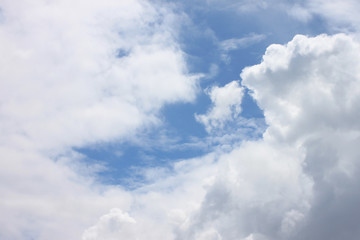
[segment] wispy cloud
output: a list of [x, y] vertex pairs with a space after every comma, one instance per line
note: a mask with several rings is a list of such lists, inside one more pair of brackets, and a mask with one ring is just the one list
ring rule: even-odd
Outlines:
[[228, 62], [230, 61], [230, 52], [233, 51], [240, 49], [243, 49], [252, 45], [258, 43], [262, 41], [266, 38], [266, 35], [262, 34], [249, 34], [251, 35], [241, 38], [234, 38], [225, 40], [220, 42], [219, 44], [219, 48], [221, 53], [221, 57], [223, 61]]
[[244, 48], [248, 46], [259, 42], [265, 39], [267, 37], [263, 34], [251, 34], [251, 35], [241, 38], [234, 38], [225, 40], [221, 42], [220, 43], [220, 49], [225, 52], [227, 52], [239, 49]]

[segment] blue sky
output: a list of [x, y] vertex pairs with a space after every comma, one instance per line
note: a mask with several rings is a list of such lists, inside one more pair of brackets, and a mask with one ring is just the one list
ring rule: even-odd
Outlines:
[[197, 1], [159, 0], [86, 0], [18, 1], [0, 0], [0, 49], [2, 56], [0, 67], [0, 195], [0, 239], [50, 239], [113, 240], [117, 239], [214, 240], [316, 240], [359, 239], [360, 233], [355, 224], [360, 218], [358, 209], [359, 195], [360, 91], [360, 60], [359, 19], [360, 4], [354, 0], [253, 0], [201, 0]]
[[[178, 103], [165, 105], [159, 113], [164, 125], [146, 133], [144, 137], [155, 141], [164, 134], [176, 144], [183, 145], [195, 141], [206, 142], [209, 136], [202, 124], [195, 120], [194, 114], [203, 113], [210, 107], [211, 101], [204, 90], [212, 86], [223, 86], [234, 80], [241, 81], [240, 73], [243, 68], [260, 63], [263, 54], [268, 46], [274, 43], [281, 44], [287, 43], [297, 34], [312, 36], [329, 32], [321, 18], [317, 16], [305, 23], [292, 17], [287, 13], [274, 7], [270, 7], [246, 12], [242, 12], [230, 7], [233, 3], [224, 2], [221, 8], [208, 6], [203, 3], [195, 3], [187, 1], [181, 2], [171, 1], [180, 13], [186, 15], [187, 21], [181, 24], [178, 39], [181, 48], [185, 55], [190, 73], [195, 74], [201, 73], [206, 75], [199, 80], [199, 87], [195, 101], [188, 103]], [[113, 142], [82, 147], [76, 150], [86, 155], [89, 161], [104, 162], [108, 168], [100, 174], [100, 181], [109, 181], [114, 184], [118, 184], [131, 177], [138, 167], [169, 166], [171, 162], [203, 155], [212, 151], [216, 145], [204, 147], [180, 147], [170, 148], [156, 143], [152, 146], [143, 146], [142, 141]], [[241, 104], [242, 108], [241, 116], [247, 119], [256, 118], [264, 118], [263, 113], [251, 96], [246, 92]], [[227, 52], [227, 60], [222, 56], [224, 52], [220, 46], [220, 42], [232, 39], [245, 39], [249, 40]], [[252, 136], [250, 132], [248, 138], [262, 137], [258, 135]]]

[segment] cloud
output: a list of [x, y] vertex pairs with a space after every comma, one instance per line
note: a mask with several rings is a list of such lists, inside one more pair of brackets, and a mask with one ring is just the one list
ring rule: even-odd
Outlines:
[[[230, 239], [236, 235], [258, 233], [270, 239], [307, 239], [337, 239], [341, 238], [356, 239], [358, 235], [357, 228], [351, 227], [351, 223], [360, 218], [354, 203], [358, 200], [358, 152], [355, 147], [358, 143], [360, 126], [357, 120], [359, 116], [359, 98], [360, 76], [357, 55], [360, 45], [353, 37], [341, 34], [332, 36], [323, 35], [313, 38], [298, 35], [286, 45], [272, 45], [267, 49], [261, 64], [244, 69], [241, 75], [244, 85], [253, 91], [253, 95], [259, 105], [264, 111], [265, 118], [269, 126], [264, 135], [264, 146], [259, 142], [254, 143], [254, 149], [248, 152], [252, 154], [264, 153], [264, 157], [249, 156], [245, 157], [239, 154], [245, 154], [248, 145], [244, 145], [237, 151], [239, 155], [229, 158], [229, 170], [219, 175], [212, 191], [209, 192], [201, 210], [208, 218], [200, 217], [203, 226], [211, 225], [221, 229], [225, 238]], [[249, 158], [259, 169], [254, 170], [254, 179], [248, 177], [252, 170], [251, 165], [244, 163]], [[229, 223], [239, 223], [233, 236], [224, 222]], [[259, 184], [240, 188], [237, 192], [235, 186], [242, 183]], [[247, 203], [243, 203], [247, 198], [247, 188], [254, 192]], [[232, 177], [231, 171], [245, 171]], [[275, 178], [284, 176], [284, 181], [274, 182]], [[283, 170], [288, 176], [282, 175], [279, 169]], [[266, 162], [256, 162], [259, 158]], [[263, 179], [268, 174], [272, 177]], [[256, 196], [264, 192], [264, 196]], [[216, 215], [209, 215], [209, 211]]]
[[269, 3], [269, 7], [274, 7], [273, 10], [278, 10], [287, 12], [291, 16], [298, 20], [303, 22], [307, 22], [311, 21], [315, 17], [320, 17], [324, 22], [329, 31], [334, 33], [345, 32], [349, 32], [353, 33], [359, 31], [359, 23], [360, 19], [357, 13], [360, 8], [360, 3], [355, 0], [346, 0], [342, 1], [338, 0], [307, 0], [303, 1], [297, 0], [298, 1], [280, 0], [273, 0], [271, 6]]
[[[131, 239], [175, 239], [177, 234], [182, 227], [186, 227], [189, 216], [197, 209], [206, 192], [206, 189], [212, 184], [214, 176], [217, 170], [217, 164], [214, 162], [218, 154], [212, 153], [201, 157], [180, 161], [174, 164], [171, 169], [165, 168], [145, 168], [143, 174], [147, 179], [148, 183], [138, 188], [130, 193], [133, 197], [132, 208], [129, 209], [128, 214], [136, 223], [133, 224], [123, 223], [116, 220], [118, 227], [112, 228], [110, 225], [109, 217], [119, 219], [119, 215], [127, 214], [123, 210], [117, 209], [115, 216], [111, 212], [102, 216], [97, 223], [83, 232], [83, 240], [94, 239], [90, 237], [96, 236], [96, 239], [109, 239], [105, 236], [110, 236], [116, 239], [128, 238]], [[212, 231], [203, 235], [203, 237], [212, 236]]]
[[[139, 127], [156, 122], [156, 113], [164, 104], [179, 101], [190, 101], [194, 99], [196, 84], [193, 77], [188, 75], [182, 53], [174, 40], [173, 34], [169, 30], [173, 16], [163, 8], [156, 10], [148, 3], [129, 0], [119, 3], [110, 0], [103, 3], [91, 2], [84, 8], [85, 0], [69, 5], [71, 1], [53, 1], [49, 3], [31, 3], [27, 1], [15, 3], [9, 0], [2, 3], [4, 21], [1, 27], [1, 44], [4, 57], [2, 61], [4, 69], [1, 73], [2, 83], [2, 125], [12, 138], [18, 137], [36, 144], [42, 148], [63, 145], [80, 145], [94, 141], [105, 141], [126, 135]], [[118, 51], [126, 51], [125, 55], [118, 59]]]
[[231, 121], [235, 118], [237, 118], [241, 111], [241, 105], [243, 94], [243, 89], [237, 81], [233, 81], [222, 87], [214, 87], [210, 89], [208, 94], [210, 97], [213, 105], [207, 113], [203, 115], [195, 115], [196, 120], [203, 124], [208, 132], [210, 132], [214, 129], [220, 128], [221, 129], [227, 121]]
[[359, 109], [360, 76], [357, 53], [360, 46], [359, 42], [349, 35], [340, 34], [335, 36], [322, 35], [312, 38], [299, 35], [285, 45], [272, 45], [268, 47], [261, 64], [245, 68], [241, 74], [243, 85], [251, 90], [254, 98], [263, 110], [268, 127], [262, 140], [254, 141], [246, 141], [226, 154], [221, 154], [217, 163], [217, 173], [212, 184], [208, 189], [200, 208], [190, 216], [186, 226], [177, 234], [177, 239], [195, 239], [199, 236], [206, 235], [210, 230], [217, 239], [321, 239], [358, 239], [359, 232], [354, 224], [360, 217], [357, 205], [359, 198], [359, 168], [358, 159], [360, 153], [357, 148], [360, 140]]
[[99, 239], [105, 239], [109, 240], [114, 239], [118, 239], [119, 234], [123, 234], [124, 238], [131, 239], [136, 239], [136, 227], [133, 225], [136, 225], [136, 221], [132, 218], [126, 213], [124, 213], [119, 209], [112, 209], [109, 214], [102, 216], [96, 226], [90, 228], [84, 232], [83, 237], [84, 240]]
[[[221, 239], [244, 239], [248, 238], [261, 239], [261, 235], [269, 239], [275, 239], [276, 233], [281, 227], [284, 217], [295, 211], [300, 215], [308, 210], [308, 201], [311, 196], [311, 181], [302, 171], [302, 153], [295, 148], [273, 145], [269, 143], [260, 141], [246, 142], [229, 153], [221, 156], [218, 165], [218, 171], [213, 184], [208, 190], [200, 208], [190, 219], [188, 228], [179, 235], [178, 239], [194, 239], [208, 229], [215, 229]], [[292, 220], [301, 222], [302, 217]]]
[[342, 31], [359, 32], [359, 25], [360, 19], [357, 13], [360, 9], [360, 3], [355, 0], [346, 0], [342, 1], [334, 0], [329, 1], [321, 0], [316, 0], [314, 1], [305, 1], [304, 7], [310, 12], [315, 15], [319, 15], [325, 18], [330, 29], [337, 31]]
[[225, 40], [220, 42], [219, 44], [219, 48], [221, 52], [221, 59], [227, 63], [229, 63], [230, 59], [229, 52], [243, 48], [245, 48], [253, 44], [255, 44], [265, 39], [266, 37], [265, 35], [261, 34], [249, 34], [251, 35], [241, 38], [234, 38]]
[[253, 91], [253, 95], [259, 105], [263, 110], [269, 127], [266, 134], [284, 141], [301, 141], [305, 136], [321, 133], [325, 133], [330, 129], [350, 130], [358, 127], [357, 119], [358, 115], [358, 81], [359, 71], [356, 62], [359, 45], [352, 37], [340, 34], [333, 37], [323, 35], [313, 38], [309, 38], [301, 35], [297, 36], [285, 46], [281, 45], [273, 45], [268, 48], [261, 64], [245, 69], [242, 74], [243, 84]]
[[193, 101], [197, 90], [197, 77], [189, 74], [182, 52], [176, 42], [178, 21], [182, 17], [174, 14], [169, 6], [155, 6], [146, 1], [129, 0], [121, 1], [70, 1], [66, 0], [44, 1], [1, 1], [0, 48], [2, 52], [0, 78], [0, 154], [2, 158], [0, 165], [1, 218], [0, 239], [75, 239], [100, 216], [115, 207], [125, 210], [129, 208], [132, 196], [120, 187], [103, 186], [94, 182], [93, 173], [97, 169], [92, 166], [88, 168], [81, 163], [82, 156], [70, 149], [92, 143], [129, 139], [142, 129], [160, 124], [159, 111], [165, 104]]
[[261, 34], [251, 34], [251, 35], [246, 37], [240, 38], [234, 38], [225, 40], [220, 43], [220, 49], [225, 52], [231, 51], [234, 50], [241, 48], [247, 47], [247, 46], [258, 42], [263, 40], [265, 37], [265, 35]]
[[291, 17], [292, 16], [297, 19], [304, 22], [307, 22], [312, 19], [313, 15], [312, 14], [309, 10], [302, 6], [298, 4], [294, 4], [289, 8], [288, 13]]

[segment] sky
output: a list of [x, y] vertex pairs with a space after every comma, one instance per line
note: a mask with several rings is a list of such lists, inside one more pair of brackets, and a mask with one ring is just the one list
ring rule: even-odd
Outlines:
[[0, 239], [43, 240], [120, 240], [318, 240], [359, 239], [360, 203], [360, 21], [360, 3], [355, 0], [136, 0], [0, 0]]

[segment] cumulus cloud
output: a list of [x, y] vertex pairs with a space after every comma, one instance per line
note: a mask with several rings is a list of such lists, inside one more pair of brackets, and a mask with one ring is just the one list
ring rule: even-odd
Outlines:
[[[313, 38], [302, 36], [296, 36], [292, 41], [285, 45], [273, 45], [268, 48], [261, 64], [244, 69], [241, 75], [244, 85], [253, 91], [253, 96], [264, 111], [265, 118], [269, 126], [264, 135], [264, 141], [280, 144], [275, 148], [283, 154], [284, 150], [279, 149], [279, 146], [290, 146], [296, 152], [290, 155], [294, 157], [302, 152], [295, 161], [287, 156], [287, 163], [295, 164], [296, 160], [304, 162], [298, 166], [298, 173], [290, 176], [303, 176], [301, 181], [289, 188], [305, 190], [297, 196], [298, 203], [286, 200], [286, 196], [293, 196], [297, 194], [282, 195], [281, 201], [286, 201], [273, 208], [266, 208], [266, 215], [259, 218], [252, 223], [252, 228], [271, 239], [308, 239], [337, 239], [345, 237], [349, 239], [356, 239], [358, 235], [357, 228], [351, 227], [351, 223], [359, 218], [358, 211], [350, 212], [357, 207], [349, 202], [356, 202], [358, 198], [357, 158], [359, 153], [356, 149], [359, 140], [360, 126], [357, 120], [359, 116], [359, 107], [360, 77], [357, 54], [360, 44], [352, 37], [341, 34], [332, 36], [323, 35]], [[270, 232], [266, 228], [266, 219], [271, 219]], [[306, 184], [313, 184], [312, 188], [303, 189]], [[271, 215], [275, 212], [281, 216], [277, 221], [275, 216]], [[282, 207], [286, 207], [290, 203], [289, 208], [282, 213]], [[263, 157], [269, 161], [272, 157]], [[271, 192], [266, 195], [271, 197]], [[280, 187], [281, 183], [275, 184]], [[280, 176], [271, 170], [275, 175]], [[289, 168], [286, 172], [291, 172]]]
[[221, 154], [217, 163], [217, 172], [212, 183], [208, 189], [199, 209], [192, 213], [185, 224], [181, 226], [176, 239], [196, 239], [203, 235], [211, 239], [312, 239], [358, 239], [359, 232], [354, 224], [360, 217], [357, 207], [359, 196], [359, 168], [358, 159], [360, 153], [357, 148], [360, 137], [360, 126], [358, 122], [359, 109], [360, 76], [357, 55], [360, 45], [353, 37], [341, 34], [332, 36], [323, 35], [316, 37], [297, 36], [286, 45], [272, 45], [267, 49], [261, 64], [244, 69], [241, 75], [244, 85], [252, 91], [254, 98], [263, 110], [269, 126], [264, 135], [263, 140], [245, 142], [227, 154]]
[[253, 91], [253, 95], [259, 105], [263, 109], [266, 120], [269, 125], [266, 135], [287, 141], [295, 141], [302, 140], [305, 136], [328, 132], [328, 130], [351, 130], [358, 127], [358, 93], [359, 89], [358, 80], [359, 72], [357, 62], [359, 46], [358, 42], [351, 37], [341, 34], [333, 37], [322, 35], [315, 38], [309, 38], [299, 35], [286, 45], [273, 45], [268, 48], [261, 64], [244, 70], [242, 74], [243, 84]]
[[212, 102], [212, 106], [206, 114], [202, 115], [195, 115], [196, 120], [202, 123], [205, 127], [208, 132], [210, 132], [214, 129], [218, 128], [222, 128], [226, 122], [234, 119], [238, 117], [241, 112], [241, 105], [243, 94], [243, 88], [239, 85], [238, 81], [232, 81], [223, 87], [219, 87], [215, 86], [209, 90], [208, 94], [210, 97]]

